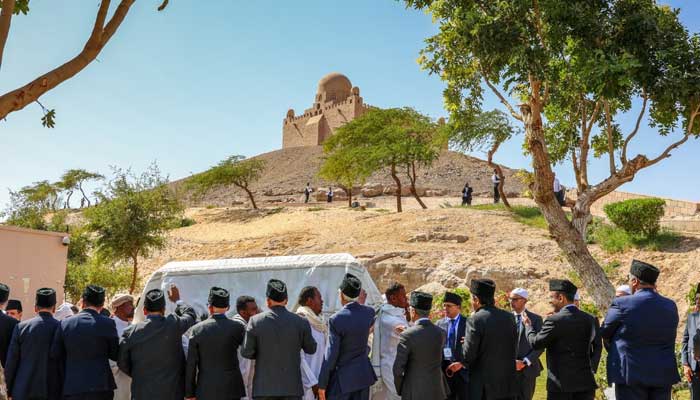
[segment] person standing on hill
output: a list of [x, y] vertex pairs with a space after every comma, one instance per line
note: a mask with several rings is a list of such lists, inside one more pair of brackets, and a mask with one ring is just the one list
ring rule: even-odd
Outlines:
[[472, 198], [473, 188], [470, 187], [468, 182], [467, 182], [464, 187], [462, 191], [462, 206], [467, 205], [471, 205], [472, 201]]
[[499, 203], [500, 199], [499, 186], [501, 181], [499, 176], [497, 172], [494, 168], [494, 172], [491, 179], [492, 179], [493, 187], [493, 193], [494, 203]]
[[306, 186], [304, 189], [304, 196], [305, 200], [304, 203], [308, 203], [309, 201], [310, 195], [313, 190], [312, 189], [309, 182], [307, 182]]
[[333, 201], [334, 193], [332, 187], [329, 187], [327, 194], [327, 201], [328, 203], [332, 203]]

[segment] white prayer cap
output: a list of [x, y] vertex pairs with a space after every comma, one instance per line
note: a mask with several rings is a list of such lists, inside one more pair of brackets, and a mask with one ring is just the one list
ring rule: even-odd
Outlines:
[[134, 300], [133, 296], [132, 296], [128, 294], [124, 294], [120, 293], [121, 294], [117, 294], [112, 298], [110, 306], [111, 310], [113, 311], [120, 306], [128, 302], [132, 302], [132, 304]]
[[55, 319], [60, 321], [74, 315], [72, 308], [71, 308], [73, 305], [67, 302], [65, 302], [59, 306], [56, 310], [54, 317]]
[[617, 292], [626, 293], [624, 294], [630, 295], [632, 294], [630, 286], [625, 284], [625, 285], [618, 286], [616, 289], [616, 293]]
[[516, 295], [521, 297], [525, 299], [528, 299], [528, 292], [526, 289], [522, 288], [516, 288], [511, 291], [510, 296], [512, 296]]
[[578, 290], [575, 294], [574, 299], [574, 301], [580, 301], [580, 295]]

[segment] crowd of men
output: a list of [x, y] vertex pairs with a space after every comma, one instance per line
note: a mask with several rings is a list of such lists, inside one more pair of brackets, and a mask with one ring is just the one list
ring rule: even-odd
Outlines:
[[[386, 289], [385, 300], [377, 309], [364, 305], [365, 296], [359, 279], [348, 273], [339, 284], [338, 294], [342, 308], [326, 320], [320, 290], [306, 286], [299, 295], [295, 312], [288, 311], [287, 284], [272, 278], [266, 288], [266, 311], [261, 313], [254, 298], [242, 295], [235, 301], [235, 315], [231, 316], [229, 291], [212, 286], [207, 303], [210, 317], [199, 322], [194, 309], [181, 300], [178, 288], [149, 290], [143, 297], [144, 321], [134, 323], [134, 298], [128, 295], [117, 295], [111, 300], [112, 317], [104, 315], [105, 289], [88, 285], [82, 296], [82, 312], [56, 320], [56, 291], [47, 287], [36, 291], [35, 318], [20, 322], [0, 311], [0, 361], [4, 368], [8, 397], [13, 400], [48, 399], [222, 400], [241, 399], [311, 399], [365, 400], [370, 398], [414, 400], [532, 400], [536, 379], [544, 369], [539, 357], [546, 350], [548, 400], [593, 400], [597, 386], [595, 378], [603, 346], [607, 347], [607, 376], [618, 400], [670, 400], [673, 385], [680, 381], [674, 348], [679, 320], [676, 304], [655, 291], [659, 270], [650, 264], [634, 260], [630, 268], [629, 287], [620, 287], [603, 322], [576, 307], [577, 286], [567, 280], [551, 280], [548, 288], [552, 312], [544, 318], [527, 309], [529, 292], [520, 287], [509, 292], [510, 311], [495, 306], [496, 285], [491, 279], [475, 279], [470, 282], [471, 316], [462, 313], [463, 299], [455, 293], [445, 292], [443, 303], [444, 318], [432, 322], [433, 296], [416, 290], [408, 296], [404, 287], [397, 283]], [[690, 385], [692, 399], [699, 400], [700, 322], [700, 293], [693, 313], [689, 315], [683, 339], [684, 376]], [[5, 306], [11, 289], [0, 283], [0, 309]], [[166, 315], [166, 301], [174, 302], [175, 312]]]

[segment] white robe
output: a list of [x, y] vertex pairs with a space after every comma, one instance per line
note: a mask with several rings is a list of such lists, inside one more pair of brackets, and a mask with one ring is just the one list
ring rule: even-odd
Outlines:
[[[118, 369], [116, 362], [110, 360], [110, 366], [112, 370], [117, 388], [114, 391], [114, 400], [131, 400], [131, 378], [127, 375]], [[111, 317], [115, 322], [117, 334], [120, 339], [125, 329], [130, 326], [130, 323], [122, 320], [115, 315]]]
[[[393, 366], [396, 356], [400, 335], [395, 329], [400, 326], [408, 327], [409, 325], [405, 317], [405, 310], [388, 304], [383, 304], [380, 310], [378, 318], [378, 324], [375, 324], [374, 341], [379, 340], [379, 343], [373, 343], [373, 352], [379, 351], [379, 373], [383, 387], [379, 387], [373, 390], [373, 399], [386, 399], [393, 400], [400, 399], [396, 391], [393, 374]], [[373, 355], [373, 364], [376, 365], [376, 356]]]
[[326, 334], [315, 329], [311, 325], [311, 332], [313, 337], [317, 344], [317, 351], [313, 354], [307, 354], [302, 351], [301, 354], [301, 367], [302, 381], [304, 388], [304, 400], [315, 400], [312, 389], [313, 385], [317, 385], [327, 345], [327, 339]]
[[[243, 380], [245, 388], [247, 394], [252, 394], [253, 381], [255, 365], [255, 360], [248, 359], [243, 357], [240, 352], [242, 346], [240, 346], [237, 352], [237, 356], [239, 361], [239, 366]], [[231, 318], [247, 327], [247, 323], [240, 315], [236, 314]], [[252, 399], [252, 397], [242, 397], [241, 400], [245, 400]]]

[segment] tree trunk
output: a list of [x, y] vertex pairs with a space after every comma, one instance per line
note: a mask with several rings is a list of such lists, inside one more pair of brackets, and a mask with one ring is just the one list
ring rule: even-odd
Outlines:
[[91, 203], [88, 197], [85, 193], [82, 187], [82, 182], [78, 187], [83, 197], [86, 200], [87, 204], [88, 209], [91, 205]]
[[416, 180], [416, 175], [415, 164], [413, 161], [408, 168], [408, 174], [410, 182], [410, 189], [411, 193], [417, 201], [423, 210], [428, 208], [422, 200], [417, 193], [415, 184]]
[[251, 191], [245, 186], [240, 186], [247, 194], [252, 205], [253, 209], [258, 209], [258, 208], [255, 202], [254, 197]]
[[562, 208], [556, 199], [553, 190], [553, 175], [548, 153], [546, 148], [542, 123], [542, 107], [539, 100], [540, 82], [532, 80], [531, 84], [532, 96], [529, 100], [529, 104], [521, 106], [521, 110], [526, 133], [526, 142], [533, 159], [534, 175], [533, 196], [548, 224], [550, 233], [564, 253], [570, 265], [578, 274], [587, 290], [592, 296], [597, 306], [603, 311], [607, 309], [614, 296], [614, 289], [603, 270], [590, 253], [581, 234], [567, 218]]
[[129, 293], [132, 294], [134, 293], [136, 287], [138, 272], [138, 254], [136, 254], [132, 256], [133, 265], [132, 278]]
[[64, 207], [65, 209], [69, 209], [70, 207], [70, 200], [73, 193], [73, 190], [72, 190], [68, 192], [66, 201], [65, 202]]
[[582, 240], [587, 244], [587, 228], [588, 224], [592, 221], [592, 215], [590, 209], [590, 204], [584, 203], [585, 202], [579, 203], [578, 200], [573, 208], [572, 206], [572, 220], [571, 222], [574, 227], [579, 233]]
[[402, 189], [401, 182], [396, 172], [396, 165], [392, 163], [391, 168], [391, 175], [393, 179], [397, 186], [396, 196], [397, 208], [397, 212], [402, 212], [402, 194], [401, 196]]

